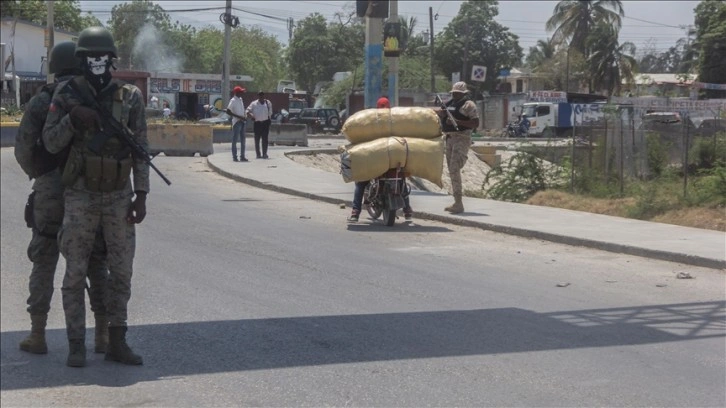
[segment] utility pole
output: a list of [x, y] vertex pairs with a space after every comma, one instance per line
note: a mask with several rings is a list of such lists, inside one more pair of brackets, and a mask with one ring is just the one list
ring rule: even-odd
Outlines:
[[[388, 89], [389, 99], [391, 107], [398, 106], [399, 104], [398, 82], [399, 68], [399, 57], [389, 57], [388, 60], [389, 71], [388, 82]], [[398, 0], [390, 0], [389, 4], [390, 6], [390, 11], [389, 22], [397, 23], [399, 18], [398, 17], [397, 8]]]
[[431, 90], [431, 94], [436, 92], [435, 84], [434, 63], [434, 31], [433, 20], [434, 22], [432, 7], [429, 7], [429, 20], [430, 26], [429, 30], [430, 40], [430, 62]]
[[467, 78], [467, 69], [468, 55], [470, 39], [470, 23], [468, 17], [465, 24], [466, 36], [464, 53], [462, 69], [461, 78]]
[[381, 93], [383, 48], [382, 40], [383, 30], [383, 18], [366, 16], [365, 49], [365, 85], [364, 108], [374, 108]]
[[290, 41], [291, 41], [293, 36], [294, 22], [294, 20], [291, 16], [288, 20], [289, 42]]
[[223, 57], [224, 60], [223, 65], [222, 94], [223, 101], [225, 104], [229, 101], [230, 91], [230, 44], [232, 16], [231, 14], [232, 4], [232, 0], [226, 0], [226, 6], [224, 19], [225, 29]]
[[48, 0], [47, 3], [47, 33], [48, 39], [47, 46], [46, 67], [46, 71], [47, 83], [49, 84], [53, 83], [54, 79], [54, 75], [50, 73], [50, 66], [49, 68], [51, 50], [54, 46], [54, 0]]

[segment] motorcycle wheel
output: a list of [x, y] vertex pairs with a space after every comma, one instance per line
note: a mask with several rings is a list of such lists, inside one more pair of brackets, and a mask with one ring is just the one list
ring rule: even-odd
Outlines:
[[383, 212], [383, 220], [385, 225], [390, 227], [394, 225], [395, 224], [396, 216], [396, 210], [394, 209], [384, 209]]
[[365, 187], [364, 194], [364, 201], [363, 206], [368, 213], [371, 218], [375, 220], [381, 216], [382, 210], [371, 202], [367, 202], [370, 195], [369, 189], [370, 190], [371, 185], [370, 183]]

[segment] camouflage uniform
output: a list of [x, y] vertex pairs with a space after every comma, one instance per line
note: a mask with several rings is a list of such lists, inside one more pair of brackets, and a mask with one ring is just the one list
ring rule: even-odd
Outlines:
[[[32, 213], [27, 221], [32, 229], [32, 238], [28, 247], [27, 254], [33, 265], [29, 280], [28, 311], [32, 318], [41, 316], [44, 324], [49, 311], [54, 288], [54, 277], [59, 255], [57, 235], [63, 219], [64, 208], [63, 197], [64, 188], [61, 182], [61, 176], [56, 157], [45, 154], [38, 154], [36, 149], [43, 149], [42, 145], [36, 147], [35, 142], [41, 135], [51, 99], [49, 92], [41, 91], [26, 104], [25, 113], [19, 127], [15, 145], [15, 156], [23, 171], [34, 181], [32, 199], [29, 203]], [[88, 264], [87, 275], [91, 283], [89, 293], [91, 309], [97, 317], [105, 319], [104, 291], [108, 274], [105, 261], [105, 246], [99, 229]], [[24, 351], [38, 352], [30, 350], [26, 339], [20, 344]]]
[[[81, 169], [79, 175], [65, 182], [70, 183], [65, 192], [65, 214], [59, 236], [60, 251], [65, 257], [67, 266], [62, 288], [67, 330], [69, 340], [83, 339], [85, 331], [84, 274], [93, 245], [93, 238], [97, 227], [102, 227], [107, 250], [109, 274], [105, 303], [110, 327], [125, 327], [127, 323], [127, 304], [130, 298], [133, 259], [135, 250], [135, 225], [127, 223], [126, 219], [134, 192], [149, 192], [149, 166], [143, 160], [129, 156], [133, 173], [133, 189], [128, 177], [123, 188], [107, 192], [92, 191], [88, 186], [98, 174], [85, 174], [84, 165], [91, 158], [102, 160], [117, 160], [104, 152], [97, 156], [87, 148], [88, 133], [74, 129], [69, 116], [70, 109], [82, 103], [80, 97], [64, 82], [59, 85], [54, 95], [43, 133], [43, 140], [49, 152], [61, 152], [68, 144], [72, 145], [68, 166], [74, 166], [71, 161], [76, 161], [75, 166]], [[97, 94], [82, 76], [77, 76], [76, 82], [109, 111], [114, 112], [114, 105], [120, 106], [120, 121], [130, 129], [140, 146], [147, 148], [145, 109], [141, 92], [136, 87], [114, 80]], [[119, 150], [122, 143], [113, 135], [103, 146], [117, 146]], [[114, 104], [114, 98], [121, 94], [123, 100]], [[119, 93], [123, 87], [127, 92]]]
[[[462, 186], [461, 171], [468, 159], [468, 152], [471, 145], [471, 137], [472, 129], [457, 131], [446, 131], [446, 158], [452, 186], [452, 194], [456, 197], [460, 197], [463, 195]], [[459, 113], [469, 119], [478, 119], [478, 112], [475, 103], [468, 99], [459, 110]]]

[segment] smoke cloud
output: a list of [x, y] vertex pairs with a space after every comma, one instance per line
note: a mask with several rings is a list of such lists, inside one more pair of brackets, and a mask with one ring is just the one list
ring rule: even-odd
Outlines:
[[151, 23], [146, 23], [142, 28], [136, 38], [132, 52], [132, 58], [136, 61], [137, 69], [141, 69], [153, 72], [153, 71], [169, 73], [181, 73], [184, 62], [184, 57], [178, 54], [171, 48], [166, 45], [163, 40], [164, 35]]

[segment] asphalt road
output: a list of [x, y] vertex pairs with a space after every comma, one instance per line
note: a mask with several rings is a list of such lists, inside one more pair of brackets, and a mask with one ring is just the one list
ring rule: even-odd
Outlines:
[[[222, 178], [207, 169], [202, 158], [155, 158], [156, 163], [174, 183], [167, 188], [153, 172], [147, 220], [137, 228], [137, 245], [128, 341], [145, 359], [142, 367], [128, 367], [103, 361], [102, 355], [89, 354], [88, 366], [79, 370], [64, 366], [67, 351], [60, 292], [64, 262], [59, 263], [48, 333], [49, 355], [27, 355], [16, 348], [29, 326], [25, 305], [30, 264], [24, 253], [30, 234], [21, 217], [30, 184], [22, 175], [9, 148], [1, 149], [1, 307], [0, 362], [2, 406], [157, 406], [162, 407], [290, 406], [726, 406], [726, 309], [724, 272], [537, 241], [427, 221], [385, 227], [366, 221], [349, 227], [344, 221], [349, 209], [254, 188]], [[678, 272], [689, 272], [695, 279], [675, 279]], [[92, 345], [93, 331], [89, 327], [87, 343]]]

